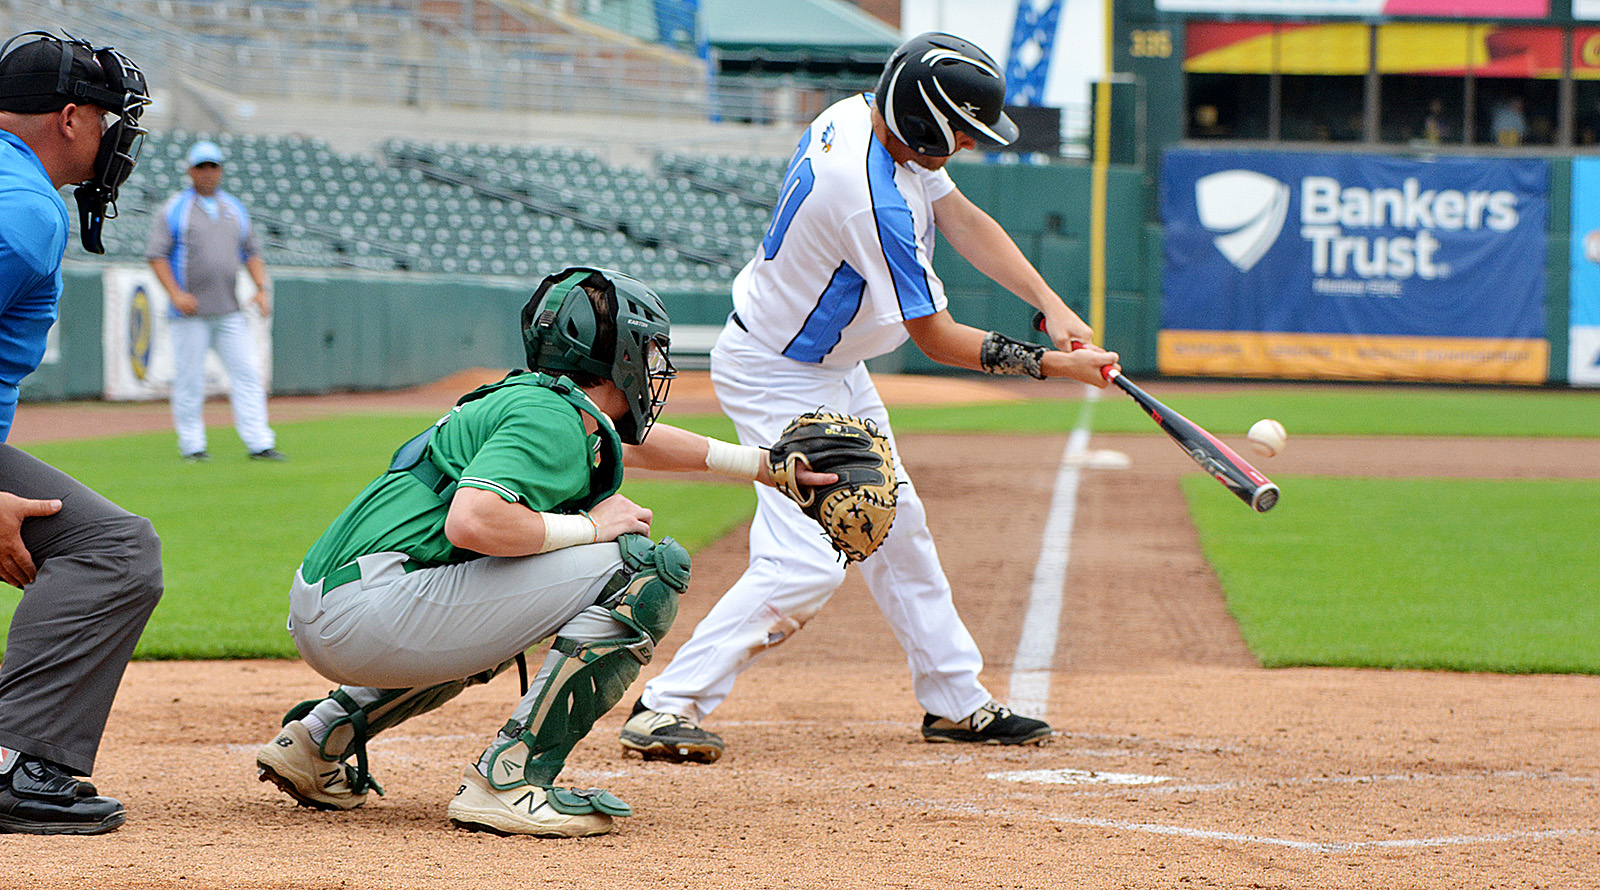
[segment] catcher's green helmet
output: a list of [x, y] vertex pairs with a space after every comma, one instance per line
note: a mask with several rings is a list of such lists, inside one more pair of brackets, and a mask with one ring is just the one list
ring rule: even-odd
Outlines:
[[669, 316], [659, 297], [642, 282], [621, 272], [589, 267], [570, 267], [545, 278], [521, 312], [521, 328], [529, 369], [563, 375], [579, 374], [612, 381], [626, 397], [630, 413], [616, 421], [617, 432], [626, 444], [641, 444], [663, 405], [675, 371], [669, 359]]

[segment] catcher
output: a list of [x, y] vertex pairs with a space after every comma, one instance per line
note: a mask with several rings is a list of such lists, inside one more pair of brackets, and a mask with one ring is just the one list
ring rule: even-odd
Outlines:
[[[464, 771], [447, 816], [458, 827], [508, 834], [565, 837], [604, 834], [632, 808], [607, 791], [556, 786], [568, 753], [633, 682], [670, 626], [690, 577], [690, 558], [676, 542], [648, 538], [653, 512], [618, 493], [624, 465], [668, 471], [707, 470], [772, 485], [775, 480], [764, 450], [721, 442], [657, 422], [672, 377], [667, 313], [658, 297], [638, 280], [616, 272], [575, 266], [545, 278], [520, 314], [528, 368], [465, 395], [445, 417], [398, 449], [388, 469], [364, 489], [309, 550], [289, 589], [290, 631], [306, 664], [339, 686], [326, 696], [290, 708], [281, 731], [257, 753], [258, 774], [304, 806], [332, 810], [354, 809], [381, 790], [370, 768], [366, 745], [373, 736], [505, 671], [537, 642], [551, 636], [554, 642], [504, 727]], [[793, 464], [784, 477], [795, 490], [838, 483], [838, 475]]]

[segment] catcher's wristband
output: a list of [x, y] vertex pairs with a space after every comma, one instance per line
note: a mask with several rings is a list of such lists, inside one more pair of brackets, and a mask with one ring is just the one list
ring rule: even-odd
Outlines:
[[545, 529], [544, 539], [537, 553], [541, 554], [555, 550], [578, 545], [596, 543], [598, 539], [598, 526], [586, 512], [575, 514], [563, 514], [540, 512]]
[[765, 462], [766, 452], [762, 449], [750, 446], [737, 445], [708, 437], [708, 449], [705, 461], [707, 469], [713, 472], [738, 478], [744, 480], [754, 480], [758, 477], [761, 465]]

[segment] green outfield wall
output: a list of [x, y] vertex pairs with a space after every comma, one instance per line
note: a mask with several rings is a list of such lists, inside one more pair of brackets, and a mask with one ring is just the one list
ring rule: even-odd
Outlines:
[[[501, 278], [274, 268], [275, 308], [272, 324], [274, 394], [303, 394], [400, 388], [429, 382], [470, 367], [519, 367], [523, 361], [517, 316], [536, 282]], [[1084, 317], [1089, 318], [1089, 165], [961, 164], [950, 167], [963, 192], [997, 219], [1060, 295]], [[1142, 167], [1114, 166], [1109, 171], [1105, 341], [1132, 374], [1155, 374], [1157, 335], [1161, 324], [1162, 230], [1148, 216], [1150, 178]], [[59, 320], [47, 362], [23, 383], [23, 398], [34, 401], [100, 397], [104, 390], [105, 356], [128, 345], [105, 343], [103, 264], [69, 259]], [[1041, 340], [1028, 329], [1033, 310], [986, 279], [941, 238], [934, 257], [956, 318], [973, 326]], [[1571, 160], [1553, 160], [1546, 305], [1552, 383], [1567, 381], [1568, 243]], [[685, 367], [703, 366], [704, 352], [730, 310], [729, 273], [694, 291], [664, 291], [663, 297], [681, 334], [678, 352]], [[876, 371], [949, 373], [909, 345], [872, 363]]]
[[[278, 395], [400, 388], [429, 382], [467, 368], [521, 366], [524, 358], [516, 319], [536, 282], [502, 278], [441, 276], [273, 267], [274, 290], [272, 391]], [[965, 193], [1002, 223], [1055, 289], [1087, 319], [1089, 174], [1087, 165], [957, 164], [950, 168]], [[1159, 276], [1159, 252], [1146, 248], [1154, 232], [1144, 223], [1141, 171], [1131, 168], [1111, 172], [1107, 316], [1108, 344], [1123, 353], [1129, 371], [1152, 370], [1159, 307], [1152, 299]], [[105, 343], [103, 263], [68, 259], [55, 348], [45, 363], [23, 383], [23, 398], [34, 401], [100, 397], [104, 389], [105, 356], [129, 345]], [[946, 283], [953, 314], [963, 322], [1028, 338], [1032, 310], [979, 274], [946, 243], [936, 248], [935, 267]], [[693, 368], [731, 309], [730, 272], [699, 290], [661, 292], [676, 326], [682, 330], [682, 364]], [[873, 363], [878, 370], [935, 373], [951, 370], [927, 360], [911, 344]]]

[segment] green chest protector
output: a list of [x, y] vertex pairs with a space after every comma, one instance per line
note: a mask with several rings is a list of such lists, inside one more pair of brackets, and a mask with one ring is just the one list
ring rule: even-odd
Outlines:
[[[558, 509], [588, 510], [615, 492], [622, 484], [623, 470], [620, 439], [610, 418], [603, 414], [585, 394], [568, 380], [537, 372], [513, 371], [500, 381], [480, 387], [462, 396], [456, 403], [456, 409], [509, 386], [528, 385], [545, 387], [560, 396], [575, 408], [596, 421], [601, 439], [598, 459], [591, 464], [589, 495], [560, 505]], [[459, 479], [438, 466], [429, 456], [428, 447], [434, 436], [455, 414], [455, 408], [433, 425], [405, 443], [394, 453], [387, 474], [408, 473], [447, 503], [459, 485]]]

